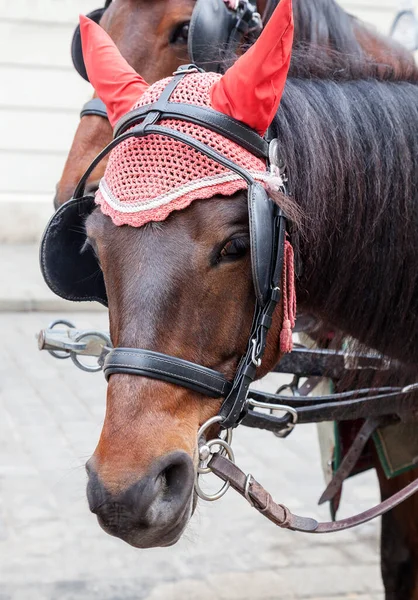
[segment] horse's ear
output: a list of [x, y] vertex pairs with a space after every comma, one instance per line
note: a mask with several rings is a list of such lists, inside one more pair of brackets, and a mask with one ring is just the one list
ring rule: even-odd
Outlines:
[[113, 41], [103, 28], [88, 18], [80, 15], [80, 27], [84, 60], [89, 79], [101, 99], [107, 107], [109, 120], [112, 126], [125, 114], [129, 112], [149, 86], [141, 76], [137, 74], [122, 56]]
[[294, 29], [292, 9], [292, 0], [281, 0], [270, 20], [253, 46], [243, 55], [236, 62], [212, 88], [211, 93], [211, 104], [214, 109], [245, 123], [263, 135], [271, 123], [278, 109], [285, 85], [290, 63]]

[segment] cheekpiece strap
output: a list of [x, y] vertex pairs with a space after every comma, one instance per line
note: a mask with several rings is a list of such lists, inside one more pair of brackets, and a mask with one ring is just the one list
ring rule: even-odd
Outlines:
[[275, 221], [275, 245], [272, 251], [276, 259], [272, 269], [272, 273], [270, 297], [262, 308], [257, 302], [252, 329], [246, 353], [237, 372], [231, 392], [222, 405], [220, 414], [223, 418], [221, 425], [225, 429], [237, 426], [247, 414], [247, 397], [250, 385], [255, 380], [257, 368], [261, 366], [261, 362], [266, 346], [268, 332], [271, 326], [274, 311], [282, 296], [281, 281], [284, 259], [284, 245], [286, 233], [286, 216], [278, 206]]

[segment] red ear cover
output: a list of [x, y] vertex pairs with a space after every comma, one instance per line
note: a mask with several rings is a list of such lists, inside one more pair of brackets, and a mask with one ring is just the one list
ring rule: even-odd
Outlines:
[[137, 74], [122, 56], [113, 41], [103, 28], [88, 18], [80, 15], [80, 28], [84, 61], [89, 79], [97, 94], [107, 107], [109, 121], [113, 127], [121, 117], [131, 110], [134, 105], [149, 86], [141, 76]]
[[236, 62], [212, 88], [211, 93], [211, 104], [213, 108], [246, 124], [262, 135], [266, 132], [278, 109], [285, 85], [290, 64], [294, 28], [292, 8], [292, 0], [281, 0], [270, 20], [253, 46], [243, 55]]

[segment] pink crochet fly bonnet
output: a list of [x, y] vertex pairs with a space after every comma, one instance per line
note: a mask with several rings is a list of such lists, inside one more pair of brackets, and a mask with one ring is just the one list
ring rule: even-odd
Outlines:
[[[246, 187], [246, 182], [238, 175], [194, 149], [174, 139], [157, 135], [149, 135], [141, 138], [131, 138], [121, 143], [111, 152], [105, 173], [96, 196], [96, 203], [100, 205], [103, 213], [111, 217], [116, 225], [142, 226], [149, 221], [164, 221], [172, 211], [186, 208], [193, 200], [210, 198], [218, 194], [229, 196]], [[162, 121], [158, 124], [190, 135], [246, 169], [257, 179], [263, 181], [266, 176], [266, 163], [232, 141], [215, 132], [193, 123], [171, 119]], [[214, 73], [197, 73], [186, 76], [177, 86], [170, 98], [170, 102], [188, 103], [197, 106], [210, 106], [210, 89], [221, 77]], [[132, 108], [137, 108], [156, 101], [171, 78], [167, 78], [152, 85]]]
[[[163, 221], [173, 211], [186, 208], [193, 200], [209, 198], [218, 194], [229, 196], [246, 187], [246, 183], [241, 177], [196, 150], [174, 139], [158, 135], [148, 135], [141, 138], [131, 138], [120, 143], [110, 154], [106, 170], [95, 198], [103, 213], [111, 217], [116, 225], [141, 226], [150, 221]], [[213, 73], [191, 73], [182, 79], [170, 97], [170, 101], [209, 107], [238, 120], [263, 135], [276, 114], [284, 88], [290, 61], [293, 32], [291, 0], [282, 0], [257, 42], [223, 76]], [[171, 78], [159, 81], [150, 86], [129, 66], [104, 30], [86, 17], [80, 18], [84, 58], [89, 78], [99, 96], [107, 106], [110, 123], [113, 125], [130, 110], [155, 102], [159, 97]], [[268, 177], [265, 161], [225, 137], [202, 126], [181, 120], [166, 119], [159, 124], [190, 135], [250, 172], [257, 181], [264, 182]]]

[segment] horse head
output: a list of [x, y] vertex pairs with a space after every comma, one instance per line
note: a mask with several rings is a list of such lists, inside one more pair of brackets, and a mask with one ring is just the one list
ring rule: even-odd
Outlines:
[[[89, 78], [107, 108], [110, 122], [117, 130], [105, 172], [85, 224], [89, 251], [97, 255], [104, 278], [114, 350], [106, 360], [105, 371], [109, 380], [105, 421], [99, 443], [87, 466], [89, 506], [105, 530], [138, 547], [170, 545], [179, 539], [195, 506], [194, 482], [199, 458], [197, 434], [200, 427], [221, 410], [232, 425], [239, 421], [249, 381], [270, 371], [283, 351], [288, 350], [293, 315], [292, 278], [292, 261], [285, 237], [285, 217], [268, 195], [267, 189], [283, 204], [280, 173], [273, 165], [268, 173], [268, 144], [263, 137], [279, 107], [289, 67], [293, 34], [291, 0], [282, 0], [256, 44], [223, 75], [201, 72], [192, 65], [151, 86], [129, 66], [103, 28], [82, 17], [83, 52]], [[63, 222], [66, 230], [65, 215], [73, 208], [80, 216], [84, 200], [74, 199], [59, 211], [53, 223]]]

